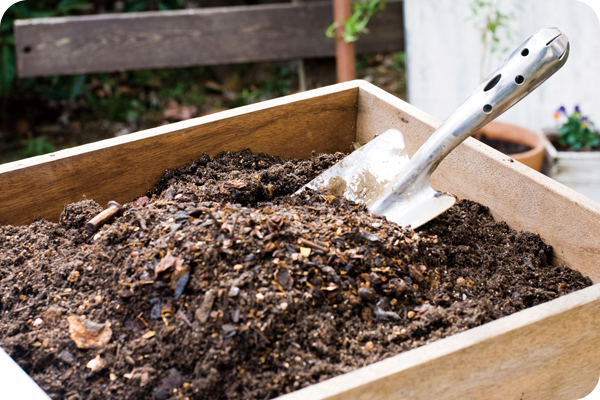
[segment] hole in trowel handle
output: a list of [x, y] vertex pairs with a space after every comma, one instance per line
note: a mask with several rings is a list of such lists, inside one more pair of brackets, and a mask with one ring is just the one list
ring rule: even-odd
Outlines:
[[521, 85], [524, 81], [524, 77], [521, 75], [517, 75], [515, 78], [515, 83], [519, 85]]
[[497, 85], [501, 78], [501, 74], [499, 74], [496, 76], [485, 86], [484, 91], [485, 92], [486, 92], [490, 90]]
[[526, 48], [522, 50], [521, 55], [525, 57], [526, 56], [529, 54], [529, 50]]
[[483, 112], [487, 114], [491, 113], [493, 108], [492, 105], [488, 104], [487, 104], [483, 106]]

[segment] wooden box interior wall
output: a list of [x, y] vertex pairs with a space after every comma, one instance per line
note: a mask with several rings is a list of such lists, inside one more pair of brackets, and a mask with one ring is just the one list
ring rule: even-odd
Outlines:
[[204, 152], [212, 156], [222, 151], [234, 151], [249, 148], [254, 151], [285, 157], [309, 158], [312, 150], [329, 153], [349, 151], [355, 139], [358, 89], [355, 84], [345, 84], [290, 96], [132, 134], [0, 166], [0, 225], [10, 224], [14, 225], [31, 223], [34, 216], [57, 222], [65, 204], [81, 200], [83, 195], [105, 207], [109, 200], [125, 203], [147, 192], [158, 180], [167, 168], [178, 167], [196, 159]]

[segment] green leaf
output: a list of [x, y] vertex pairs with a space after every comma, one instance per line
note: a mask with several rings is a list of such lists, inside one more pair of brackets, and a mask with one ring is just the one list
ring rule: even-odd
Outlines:
[[328, 27], [325, 33], [327, 37], [332, 38], [334, 38], [334, 31], [338, 26], [339, 25], [335, 22]]
[[69, 100], [72, 101], [79, 95], [84, 84], [86, 75], [82, 74], [80, 75], [76, 75], [71, 77], [72, 81], [71, 82], [69, 96]]
[[41, 11], [34, 11], [36, 10], [29, 12], [27, 19], [28, 18], [39, 18], [52, 17], [59, 16], [61, 13], [56, 9], [57, 10]]
[[7, 17], [12, 26], [12, 22], [16, 19], [23, 19], [30, 18], [30, 12], [26, 5], [25, 1], [19, 1], [11, 6], [3, 17], [3, 21]]
[[15, 42], [15, 40], [14, 35], [10, 35], [5, 37], [4, 37], [0, 39], [2, 44], [5, 44], [14, 46]]
[[13, 48], [8, 45], [2, 45], [0, 52], [1, 61], [0, 62], [1, 67], [0, 76], [0, 96], [6, 97], [10, 94], [15, 75], [14, 66], [14, 55]]
[[169, 5], [161, 1], [159, 1], [158, 6], [159, 10], [163, 11], [167, 11], [172, 9]]
[[14, 19], [10, 18], [6, 18], [6, 13], [0, 23], [0, 33], [7, 34], [12, 34], [12, 28], [14, 21]]
[[29, 140], [28, 140], [26, 149], [22, 153], [22, 158], [26, 158], [40, 155], [56, 151], [55, 146], [51, 143], [42, 138], [34, 138]]
[[58, 4], [57, 8], [60, 12], [64, 13], [68, 13], [75, 10], [84, 10], [92, 8], [93, 4], [82, 0], [63, 0]]
[[[385, 10], [385, 4], [384, 0], [360, 0], [352, 4], [353, 13], [350, 18], [344, 22], [344, 31], [339, 35], [347, 42], [353, 42], [358, 40], [360, 34], [366, 32], [366, 28], [371, 17], [376, 13]], [[334, 37], [334, 33], [337, 26], [335, 23], [328, 27], [325, 34], [329, 37]]]
[[139, 1], [125, 2], [125, 6], [123, 10], [125, 12], [137, 12], [146, 10], [146, 6], [145, 1], [141, 0], [143, 1], [137, 0]]

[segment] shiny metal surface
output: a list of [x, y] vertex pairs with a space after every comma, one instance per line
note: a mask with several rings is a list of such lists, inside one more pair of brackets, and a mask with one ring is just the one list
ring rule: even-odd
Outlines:
[[547, 28], [539, 31], [529, 38], [510, 55], [504, 63], [485, 80], [429, 138], [410, 160], [403, 152], [404, 142], [399, 131], [391, 130], [379, 136], [306, 185], [312, 189], [325, 188], [337, 195], [343, 195], [352, 200], [364, 203], [371, 212], [382, 215], [403, 226], [410, 225], [415, 228], [434, 218], [452, 206], [456, 200], [453, 195], [436, 192], [429, 184], [430, 176], [444, 158], [459, 144], [476, 131], [511, 107], [531, 92], [562, 67], [568, 58], [569, 48], [569, 39], [556, 28]]

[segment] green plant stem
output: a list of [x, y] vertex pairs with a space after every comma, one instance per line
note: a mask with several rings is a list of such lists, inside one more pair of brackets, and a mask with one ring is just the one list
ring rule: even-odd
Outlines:
[[[359, 0], [353, 3], [353, 12], [350, 18], [344, 22], [344, 28], [342, 32], [338, 33], [347, 43], [356, 42], [361, 34], [367, 32], [367, 25], [371, 17], [376, 14], [385, 10], [385, 0]], [[326, 36], [331, 38], [335, 37], [338, 24], [335, 22], [330, 25], [326, 31]]]

